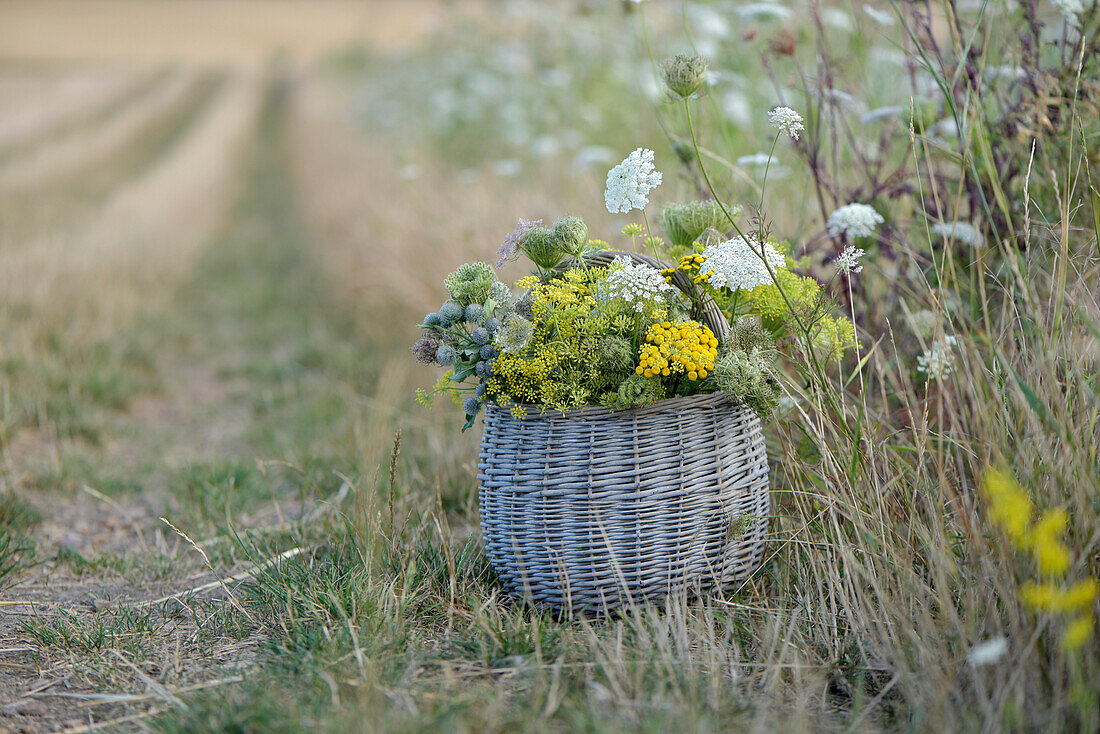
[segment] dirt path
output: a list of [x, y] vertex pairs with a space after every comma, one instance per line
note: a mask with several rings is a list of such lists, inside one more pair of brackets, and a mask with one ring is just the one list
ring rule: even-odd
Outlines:
[[[139, 315], [127, 335], [153, 353], [162, 391], [136, 399], [125, 411], [104, 413], [100, 441], [38, 439], [43, 459], [56, 472], [57, 489], [21, 494], [40, 518], [32, 530], [40, 561], [0, 595], [0, 730], [39, 731], [124, 715], [166, 701], [165, 691], [231, 678], [239, 666], [247, 665], [257, 639], [251, 629], [228, 626], [220, 609], [227, 596], [217, 581], [254, 566], [262, 557], [246, 557], [228, 534], [250, 528], [290, 552], [306, 541], [294, 522], [305, 514], [316, 520], [333, 509], [320, 502], [348, 496], [345, 474], [357, 449], [346, 407], [356, 397], [357, 366], [364, 362], [347, 319], [329, 303], [320, 269], [310, 259], [303, 229], [297, 222], [282, 151], [285, 84], [257, 82], [231, 91], [207, 121], [219, 135], [195, 131], [181, 153], [243, 163], [243, 186], [228, 220], [196, 259], [178, 261], [187, 277], [152, 310]], [[171, 176], [174, 198], [157, 192], [157, 174], [142, 186], [148, 207], [173, 205], [182, 224], [190, 216], [187, 176]], [[33, 440], [7, 454], [3, 483], [19, 488], [50, 467], [32, 467]], [[191, 546], [159, 519], [163, 516], [202, 544], [216, 573]], [[185, 603], [165, 598], [185, 593]], [[231, 153], [243, 145], [244, 158]]]

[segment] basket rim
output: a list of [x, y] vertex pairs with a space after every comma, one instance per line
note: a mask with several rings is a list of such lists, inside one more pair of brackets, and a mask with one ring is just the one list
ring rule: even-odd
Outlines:
[[751, 413], [751, 409], [743, 403], [734, 400], [721, 390], [712, 393], [664, 398], [649, 406], [621, 409], [610, 409], [599, 406], [587, 406], [561, 411], [552, 406], [531, 404], [519, 404], [528, 414], [522, 417], [514, 417], [509, 408], [490, 403], [485, 406], [486, 416], [492, 414], [495, 419], [522, 421], [568, 420], [577, 418], [594, 419], [618, 419], [654, 413], [672, 412], [693, 408], [720, 407], [740, 408]]

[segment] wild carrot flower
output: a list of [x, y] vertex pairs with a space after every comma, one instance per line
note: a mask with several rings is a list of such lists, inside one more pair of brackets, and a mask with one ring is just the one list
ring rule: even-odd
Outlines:
[[861, 272], [864, 267], [859, 263], [866, 252], [862, 249], [853, 246], [849, 246], [836, 258], [835, 264], [839, 272], [856, 274]]
[[796, 141], [799, 137], [799, 134], [804, 130], [803, 117], [790, 107], [780, 106], [769, 112], [769, 121], [771, 125], [782, 133], [787, 135]]
[[775, 271], [786, 267], [785, 258], [769, 243], [751, 243], [742, 237], [737, 236], [724, 242], [706, 247], [701, 254], [704, 261], [699, 267], [701, 277], [715, 288], [727, 288], [731, 290], [750, 289], [773, 282], [773, 277], [770, 271]]
[[975, 248], [981, 247], [984, 243], [984, 239], [980, 231], [974, 226], [965, 222], [951, 221], [942, 223], [936, 223], [931, 228], [931, 232], [944, 238], [954, 240]]
[[884, 222], [883, 217], [871, 206], [859, 203], [851, 203], [837, 209], [830, 215], [827, 225], [829, 235], [833, 237], [844, 236], [851, 239], [867, 237], [873, 234], [878, 225]]
[[565, 253], [578, 257], [583, 254], [588, 241], [588, 228], [582, 218], [575, 216], [566, 216], [556, 222], [551, 229], [556, 245]]
[[534, 335], [534, 326], [531, 322], [519, 315], [512, 313], [505, 318], [502, 328], [495, 335], [494, 342], [503, 354], [517, 354], [527, 347]]
[[612, 213], [626, 213], [634, 209], [642, 210], [649, 202], [648, 196], [651, 190], [662, 184], [662, 174], [654, 167], [654, 151], [638, 147], [623, 161], [608, 172], [606, 181], [605, 202], [608, 211]]
[[645, 311], [646, 306], [664, 298], [666, 294], [671, 293], [674, 289], [656, 269], [642, 263], [636, 263], [626, 257], [621, 256], [615, 258], [608, 269], [606, 283], [607, 295], [624, 301], [639, 313]]
[[665, 60], [663, 64], [664, 80], [666, 85], [673, 96], [682, 99], [688, 99], [694, 95], [704, 83], [706, 79], [707, 63], [701, 56], [676, 55], [675, 57]]
[[542, 224], [543, 219], [531, 220], [527, 220], [519, 218], [517, 226], [514, 230], [505, 237], [503, 244], [498, 251], [497, 267], [501, 267], [506, 262], [510, 260], [515, 259], [526, 235], [530, 230]]
[[948, 335], [933, 341], [930, 348], [918, 357], [918, 371], [926, 374], [929, 379], [943, 380], [953, 372], [955, 367], [955, 356], [953, 348], [957, 341], [955, 337]]

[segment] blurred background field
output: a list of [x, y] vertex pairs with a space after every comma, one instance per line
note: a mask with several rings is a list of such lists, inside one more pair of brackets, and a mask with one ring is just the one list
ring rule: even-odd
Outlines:
[[[920, 31], [943, 42], [943, 54], [921, 65], [922, 42], [889, 5], [852, 3], [554, 1], [7, 0], [0, 15], [0, 731], [55, 730], [101, 722], [139, 730], [670, 730], [1087, 730], [1098, 723], [1096, 637], [1074, 652], [1058, 647], [1062, 618], [1026, 609], [1017, 590], [1030, 571], [985, 521], [977, 485], [986, 466], [1008, 465], [1023, 478], [1038, 509], [1068, 505], [1075, 577], [1094, 578], [1100, 565], [1097, 300], [1095, 69], [1078, 74], [1072, 114], [1053, 102], [989, 133], [991, 155], [974, 143], [980, 184], [964, 192], [959, 121], [1005, 120], [1021, 104], [1016, 5], [953, 2], [926, 6]], [[717, 185], [738, 201], [756, 201], [771, 140], [766, 111], [784, 103], [806, 112], [819, 159], [781, 147], [768, 177], [771, 228], [814, 273], [830, 268], [829, 211], [852, 200], [883, 202], [888, 221], [850, 301], [867, 359], [860, 376], [849, 363], [834, 377], [847, 398], [838, 418], [813, 410], [813, 389], [798, 393], [809, 413], [768, 426], [776, 499], [768, 561], [758, 578], [730, 595], [612, 620], [563, 621], [501, 601], [476, 540], [476, 430], [459, 435], [459, 409], [417, 407], [413, 389], [435, 382], [407, 353], [423, 313], [438, 307], [443, 276], [465, 260], [490, 260], [516, 219], [583, 215], [593, 236], [627, 246], [602, 200], [605, 172], [637, 146], [653, 148], [665, 177], [660, 201], [700, 197], [678, 108], [665, 105], [654, 59], [694, 49], [710, 60], [709, 93], [697, 105]], [[942, 92], [970, 87], [944, 59], [979, 44], [984, 53], [967, 60], [988, 91], [979, 110], [953, 111]], [[917, 358], [950, 332], [962, 339], [955, 381], [929, 382]], [[979, 223], [990, 242], [971, 249], [933, 230], [956, 220]], [[1006, 639], [1010, 652], [984, 667], [967, 662], [983, 641]], [[1041, 6], [1044, 50], [1067, 32], [1054, 7]], [[1015, 205], [999, 206], [998, 171]]]

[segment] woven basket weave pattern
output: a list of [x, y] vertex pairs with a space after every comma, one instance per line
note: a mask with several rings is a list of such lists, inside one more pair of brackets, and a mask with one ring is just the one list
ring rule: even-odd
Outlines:
[[614, 412], [594, 407], [539, 415], [535, 407], [526, 418], [514, 418], [506, 409], [487, 407], [478, 473], [481, 521], [490, 560], [511, 594], [562, 609], [609, 609], [628, 602], [662, 597], [681, 589], [701, 589], [742, 579], [760, 564], [768, 516], [768, 465], [759, 420], [748, 410], [717, 394], [661, 400], [652, 407]]

